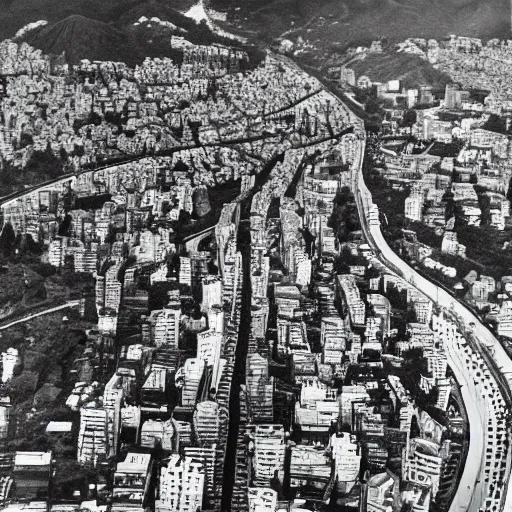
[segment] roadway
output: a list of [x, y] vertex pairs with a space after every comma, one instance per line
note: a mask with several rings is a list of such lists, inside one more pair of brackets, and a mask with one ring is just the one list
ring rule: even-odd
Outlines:
[[147, 156], [135, 156], [133, 157], [129, 157], [117, 160], [102, 166], [92, 169], [84, 169], [72, 173], [64, 174], [58, 177], [33, 186], [16, 191], [0, 198], [0, 207], [8, 203], [38, 190], [43, 190], [53, 184], [54, 185], [71, 180], [82, 174], [97, 172], [106, 169], [130, 163], [141, 160]]
[[[468, 336], [468, 341], [474, 350], [482, 356], [499, 385], [505, 399], [510, 404], [511, 391], [512, 363], [505, 351], [493, 334], [472, 312], [447, 292], [423, 277], [398, 257], [388, 245], [382, 234], [378, 220], [370, 222], [373, 204], [371, 196], [362, 176], [362, 167], [365, 150], [365, 136], [362, 128], [359, 132], [359, 145], [357, 159], [353, 167], [352, 182], [352, 189], [355, 197], [363, 232], [368, 243], [376, 255], [376, 259], [386, 268], [404, 279], [438, 305], [444, 306], [466, 326], [471, 326], [472, 336]], [[479, 391], [459, 355], [452, 347], [447, 347], [448, 363], [461, 387], [470, 426], [470, 438], [466, 463], [457, 491], [450, 508], [450, 512], [477, 511], [484, 505], [480, 477], [483, 467], [486, 431], [486, 411]], [[510, 463], [507, 469], [510, 471]]]
[[[435, 303], [443, 305], [466, 326], [471, 326], [473, 335], [467, 338], [473, 349], [481, 355], [496, 379], [507, 402], [511, 404], [512, 388], [512, 362], [503, 348], [493, 334], [472, 312], [443, 289], [423, 277], [398, 257], [389, 247], [383, 236], [378, 223], [370, 223], [370, 211], [373, 206], [371, 195], [364, 182], [362, 175], [362, 167], [365, 148], [365, 136], [362, 122], [352, 114], [356, 128], [355, 134], [359, 137], [357, 159], [353, 166], [352, 186], [361, 222], [362, 229], [368, 243], [375, 253], [380, 264], [404, 279]], [[450, 512], [477, 511], [483, 506], [481, 485], [479, 481], [484, 455], [485, 445], [486, 411], [479, 391], [454, 347], [447, 347], [448, 362], [462, 388], [462, 394], [467, 411], [470, 428], [470, 439], [466, 464], [457, 491], [450, 508]], [[28, 315], [0, 327], [0, 331], [44, 315], [68, 308], [78, 306], [79, 300], [70, 302]], [[0, 199], [0, 205], [53, 183], [73, 178], [77, 174], [71, 174], [10, 195]], [[506, 511], [510, 500], [507, 489]]]
[[80, 302], [78, 299], [73, 301], [69, 301], [64, 304], [57, 306], [52, 307], [26, 316], [19, 319], [11, 322], [7, 324], [0, 326], [0, 331], [5, 330], [16, 325], [27, 322], [33, 319], [56, 312], [62, 310], [70, 308], [79, 306]]
[[183, 238], [183, 242], [188, 252], [193, 253], [198, 253], [198, 247], [201, 241], [215, 233], [215, 229], [216, 225], [207, 228], [200, 232], [194, 234], [187, 237]]
[[455, 494], [450, 505], [450, 512], [478, 511], [484, 499], [484, 494], [480, 477], [483, 467], [487, 421], [487, 408], [478, 389], [473, 380], [468, 374], [466, 363], [461, 359], [460, 354], [451, 344], [445, 342], [444, 346], [449, 365], [459, 385], [466, 410], [469, 427], [469, 441], [467, 454], [462, 475]]

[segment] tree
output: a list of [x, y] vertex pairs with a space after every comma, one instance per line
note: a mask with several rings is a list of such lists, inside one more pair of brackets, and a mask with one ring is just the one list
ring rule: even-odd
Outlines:
[[211, 275], [218, 275], [219, 270], [217, 266], [214, 262], [213, 260], [210, 260], [209, 259], [207, 269], [208, 267], [208, 273]]
[[376, 99], [377, 98], [370, 97], [367, 101], [365, 105], [365, 111], [370, 114], [377, 114], [380, 110], [380, 105]]
[[359, 215], [355, 203], [353, 195], [349, 188], [345, 186], [340, 189], [337, 193], [334, 200], [334, 207], [331, 215], [328, 221], [328, 226], [334, 229], [340, 241], [344, 241], [349, 233], [360, 229]]
[[180, 110], [184, 110], [190, 107], [190, 102], [186, 101], [188, 100], [181, 99], [183, 100], [180, 100], [178, 107]]
[[354, 197], [349, 187], [347, 186], [343, 186], [336, 194], [335, 198], [334, 200], [335, 204], [341, 205], [345, 205], [345, 204], [354, 200]]
[[63, 280], [66, 285], [71, 287], [76, 286], [77, 280], [77, 275], [74, 269], [75, 267], [74, 259], [74, 255], [65, 255], [64, 262], [61, 271], [61, 273]]
[[109, 111], [105, 113], [105, 121], [108, 123], [118, 126], [118, 128], [120, 128], [122, 124], [122, 118], [121, 113], [111, 112], [113, 111]]
[[2, 161], [1, 164], [3, 164], [3, 168], [0, 175], [0, 183], [8, 188], [16, 182], [16, 174], [15, 170], [12, 165], [8, 162]]
[[45, 150], [46, 151], [34, 151], [25, 169], [27, 173], [32, 173], [40, 175], [42, 179], [47, 179], [57, 177], [59, 176], [62, 169], [62, 162], [58, 157], [54, 155], [50, 142], [49, 141]]
[[33, 144], [34, 143], [32, 135], [31, 135], [27, 133], [22, 133], [20, 137], [20, 141], [19, 144], [20, 148], [24, 148]]
[[24, 256], [30, 258], [31, 255], [39, 255], [43, 252], [40, 244], [35, 242], [31, 234], [23, 234], [21, 238], [19, 245], [18, 245], [20, 252]]
[[105, 243], [110, 245], [116, 242], [117, 238], [117, 234], [115, 229], [114, 229], [113, 225], [110, 224], [108, 227], [108, 232], [105, 238]]
[[71, 215], [67, 214], [66, 214], [64, 218], [59, 227], [58, 232], [59, 236], [69, 237], [72, 223], [72, 219]]
[[509, 182], [508, 190], [507, 192], [507, 196], [506, 196], [509, 201], [511, 201], [512, 199], [512, 178]]
[[403, 126], [408, 127], [409, 127], [410, 133], [412, 132], [412, 128], [417, 121], [417, 112], [412, 109], [408, 109], [404, 114], [403, 120], [402, 122]]
[[419, 348], [413, 348], [403, 352], [403, 363], [398, 375], [404, 387], [408, 390], [418, 406], [422, 409], [430, 411], [436, 404], [438, 399], [438, 388], [433, 388], [429, 393], [425, 393], [420, 387], [421, 377], [429, 377], [428, 363], [423, 353], [423, 349]]
[[80, 157], [84, 156], [85, 152], [84, 147], [83, 145], [74, 144], [74, 152], [76, 156]]
[[15, 248], [16, 236], [12, 224], [8, 221], [3, 227], [2, 231], [0, 234], [0, 245], [1, 249], [5, 256], [11, 256]]
[[483, 129], [491, 131], [496, 133], [505, 134], [507, 133], [506, 127], [506, 123], [505, 119], [504, 119], [499, 116], [495, 114], [491, 114], [486, 122], [483, 126]]
[[98, 126], [102, 123], [102, 119], [100, 115], [97, 113], [93, 111], [91, 111], [87, 119], [86, 124], [91, 124], [97, 126]]

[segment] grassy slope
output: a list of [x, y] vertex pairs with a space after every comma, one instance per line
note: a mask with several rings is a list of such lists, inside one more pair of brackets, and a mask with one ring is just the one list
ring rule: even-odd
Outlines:
[[[23, 364], [19, 369], [20, 373], [13, 378], [7, 389], [13, 403], [13, 413], [20, 416], [15, 439], [10, 439], [8, 447], [15, 450], [41, 450], [52, 449], [55, 457], [75, 458], [76, 450], [71, 439], [63, 445], [57, 436], [46, 436], [44, 432], [48, 422], [52, 420], [77, 421], [79, 416], [65, 406], [65, 402], [77, 378], [71, 371], [75, 359], [83, 355], [83, 330], [92, 325], [73, 320], [75, 313], [69, 310], [68, 315], [73, 319], [67, 324], [62, 322], [63, 312], [43, 316], [5, 330], [1, 342], [2, 348], [13, 347], [19, 349]], [[36, 416], [29, 417], [25, 414], [31, 410], [35, 399], [38, 403]], [[29, 343], [28, 337], [34, 337], [33, 345]]]
[[397, 52], [386, 54], [372, 54], [362, 60], [357, 61], [350, 65], [354, 70], [357, 76], [366, 75], [373, 81], [386, 82], [393, 79], [398, 79], [402, 81], [406, 87], [416, 87], [419, 85], [430, 85], [436, 88], [443, 88], [447, 83], [451, 82], [450, 77], [444, 73], [435, 69], [429, 62], [415, 55]]

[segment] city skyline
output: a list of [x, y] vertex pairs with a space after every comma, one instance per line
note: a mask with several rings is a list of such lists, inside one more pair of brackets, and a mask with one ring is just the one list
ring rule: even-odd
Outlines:
[[[337, 11], [313, 13], [299, 1], [296, 15], [271, 3], [254, 12], [253, 4], [184, 1], [172, 8], [157, 0], [135, 7], [118, 3], [115, 22], [107, 23], [105, 6], [97, 5], [97, 20], [85, 16], [80, 1], [64, 15], [56, 7], [47, 20], [29, 23], [15, 36], [0, 42], [0, 490], [1, 511], [76, 512], [331, 512], [505, 512], [511, 507], [512, 309], [512, 139], [511, 40], [470, 33], [423, 36], [376, 37], [343, 47], [330, 41], [333, 26], [357, 28], [355, 13], [371, 25], [374, 10], [351, 6], [344, 26]], [[249, 27], [266, 19], [268, 9], [275, 9], [276, 20], [291, 15], [290, 28], [277, 34], [269, 21], [267, 39]], [[454, 26], [452, 4], [437, 8], [441, 27]], [[484, 3], [470, 11], [484, 27]], [[488, 10], [486, 31], [493, 32], [493, 10]], [[14, 20], [18, 7], [5, 11]]]

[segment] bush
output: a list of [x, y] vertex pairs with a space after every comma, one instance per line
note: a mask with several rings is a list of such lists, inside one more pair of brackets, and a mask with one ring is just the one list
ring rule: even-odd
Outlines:
[[359, 215], [355, 202], [354, 197], [349, 188], [345, 186], [338, 191], [335, 197], [333, 210], [328, 222], [328, 226], [334, 230], [340, 242], [343, 242], [347, 240], [349, 234], [360, 229]]
[[22, 133], [20, 139], [19, 146], [20, 148], [24, 148], [33, 144], [34, 143], [32, 135], [26, 133]]
[[25, 174], [33, 173], [39, 177], [37, 178], [41, 181], [58, 177], [62, 171], [62, 162], [53, 152], [50, 144], [49, 143], [45, 151], [34, 151], [31, 156], [25, 168]]

